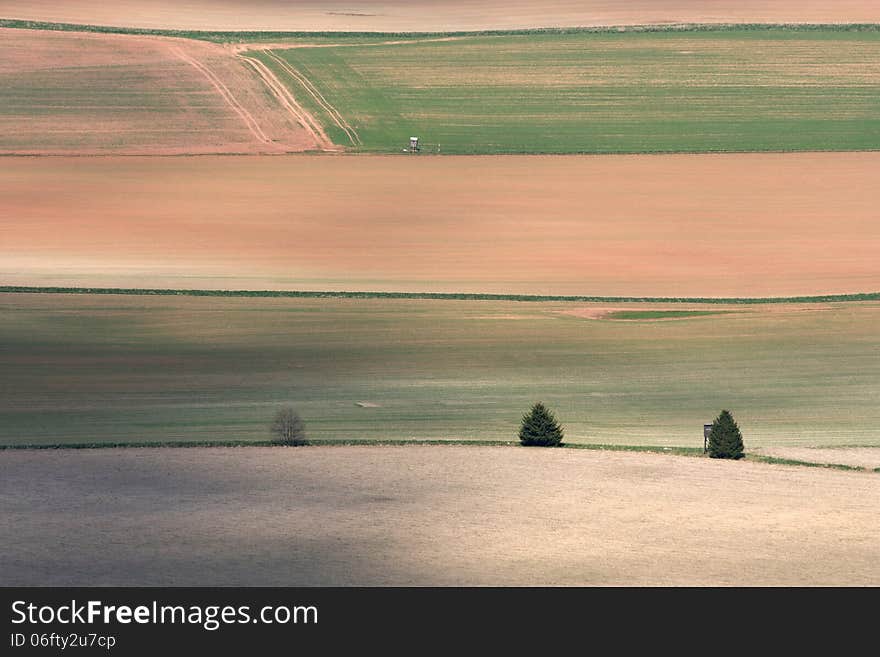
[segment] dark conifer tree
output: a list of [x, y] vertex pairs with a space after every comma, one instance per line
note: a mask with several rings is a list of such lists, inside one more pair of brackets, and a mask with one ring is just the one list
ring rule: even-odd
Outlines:
[[553, 413], [539, 401], [523, 416], [519, 436], [522, 446], [558, 446], [562, 444], [564, 433]]
[[729, 411], [723, 409], [720, 414], [715, 420], [710, 431], [708, 442], [709, 454], [711, 458], [739, 459], [744, 457], [744, 446], [741, 433], [733, 417]]

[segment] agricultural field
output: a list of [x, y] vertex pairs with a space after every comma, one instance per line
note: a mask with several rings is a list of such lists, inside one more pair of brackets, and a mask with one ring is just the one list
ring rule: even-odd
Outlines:
[[829, 153], [571, 157], [385, 157], [9, 158], [0, 159], [0, 282], [7, 285], [241, 289], [336, 290], [658, 297], [746, 297], [793, 296], [880, 291], [880, 236], [875, 191], [880, 185], [880, 153]]
[[[880, 339], [880, 302], [740, 305], [708, 304], [610, 304], [367, 299], [194, 298], [0, 293], [0, 443], [9, 444], [233, 440], [267, 440], [270, 420], [279, 406], [290, 401], [301, 411], [312, 439], [390, 440], [407, 439], [516, 440], [519, 420], [530, 404], [540, 399], [558, 412], [570, 443], [702, 447], [702, 425], [728, 407], [740, 423], [748, 447], [880, 447]], [[619, 311], [646, 313], [643, 319], [619, 318]], [[705, 313], [681, 317], [681, 310]]]
[[880, 7], [872, 0], [630, 0], [623, 2], [612, 0], [480, 0], [299, 0], [188, 0], [184, 3], [173, 0], [120, 0], [110, 3], [100, 0], [30, 0], [26, 3], [10, 0], [0, 0], [0, 17], [47, 21], [100, 25], [201, 30], [386, 31], [440, 31], [685, 23], [880, 23]]
[[72, 154], [77, 155], [116, 154], [172, 155], [214, 153], [276, 153], [332, 147], [320, 135], [312, 134], [298, 119], [297, 114], [275, 95], [250, 64], [221, 46], [196, 40], [132, 35], [82, 33], [0, 28], [0, 155]]
[[880, 547], [876, 502], [880, 494], [880, 475], [660, 455], [493, 447], [356, 447], [319, 448], [76, 450], [0, 453], [0, 585], [82, 586], [499, 585], [839, 585], [880, 586]]
[[850, 31], [740, 29], [720, 31], [539, 34], [390, 40], [376, 37], [372, 43], [339, 41], [283, 49], [285, 44], [248, 53], [268, 66], [323, 123], [335, 143], [361, 151], [399, 152], [412, 134], [421, 137], [424, 152], [476, 154], [493, 153], [567, 153], [868, 150], [880, 148], [880, 31]]
[[880, 148], [880, 31], [873, 28], [769, 29], [765, 27], [652, 31], [532, 33], [442, 36], [299, 35], [179, 32], [195, 39], [148, 35], [0, 28], [0, 154], [141, 154], [270, 153], [347, 149], [356, 152], [399, 153], [414, 134], [422, 139], [423, 153], [472, 154], [535, 153], [607, 153], [874, 150]]
[[[256, 0], [33, 0], [0, 2], [0, 586], [457, 585], [880, 585], [880, 266], [880, 3], [869, 0], [506, 0]], [[554, 411], [565, 429], [564, 449], [525, 449], [516, 443], [523, 414], [538, 400]], [[710, 460], [703, 452], [703, 427], [724, 408], [733, 412], [745, 439], [744, 461]], [[289, 404], [302, 416], [311, 447], [270, 447], [272, 418]], [[416, 134], [420, 153], [402, 152]]]
[[755, 450], [753, 454], [776, 458], [824, 465], [833, 464], [865, 469], [880, 472], [880, 447], [844, 448], [769, 447]]

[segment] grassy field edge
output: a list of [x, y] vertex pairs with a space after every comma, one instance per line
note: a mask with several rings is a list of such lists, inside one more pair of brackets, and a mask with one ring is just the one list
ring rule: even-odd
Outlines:
[[[90, 449], [168, 449], [281, 447], [272, 441], [183, 441], [113, 442], [34, 444], [0, 444], [0, 451], [83, 450]], [[306, 447], [354, 447], [437, 446], [495, 447], [519, 447], [519, 443], [515, 441], [481, 440], [433, 440], [429, 439], [393, 440], [324, 439], [311, 441]], [[709, 458], [700, 447], [661, 446], [637, 446], [627, 445], [563, 443], [559, 449], [644, 453], [652, 453], [695, 458]], [[880, 468], [873, 469], [843, 464], [813, 462], [747, 453], [745, 461], [778, 465], [880, 473]]]
[[0, 286], [0, 293], [21, 294], [123, 295], [130, 296], [248, 297], [257, 298], [324, 298], [444, 300], [496, 301], [549, 302], [646, 303], [743, 304], [804, 303], [880, 301], [880, 292], [794, 296], [786, 297], [640, 297], [573, 295], [549, 295], [462, 293], [346, 291], [247, 290], [166, 289], [162, 288], [114, 288], [27, 286]]
[[708, 23], [653, 24], [616, 26], [550, 27], [508, 30], [442, 31], [407, 32], [331, 31], [212, 31], [122, 27], [85, 24], [61, 23], [0, 18], [0, 27], [18, 29], [160, 36], [187, 38], [223, 43], [261, 41], [269, 39], [330, 37], [337, 38], [391, 37], [395, 38], [493, 36], [506, 36], [540, 34], [574, 34], [587, 33], [606, 34], [628, 32], [722, 32], [734, 30], [776, 30], [801, 31], [880, 32], [880, 24], [874, 23]]

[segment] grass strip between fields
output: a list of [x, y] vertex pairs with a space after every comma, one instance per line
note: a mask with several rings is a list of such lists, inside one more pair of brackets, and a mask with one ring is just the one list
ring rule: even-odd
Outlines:
[[730, 314], [736, 311], [717, 311], [713, 310], [705, 311], [679, 310], [662, 310], [656, 311], [653, 310], [649, 311], [614, 311], [604, 315], [604, 319], [625, 320], [678, 319], [682, 318], [699, 317]]
[[539, 35], [557, 34], [564, 35], [588, 33], [609, 34], [628, 32], [648, 33], [721, 32], [736, 30], [783, 30], [795, 32], [827, 31], [846, 32], [880, 32], [880, 24], [872, 23], [828, 24], [780, 23], [688, 23], [653, 25], [555, 27], [503, 30], [444, 31], [436, 32], [322, 31], [219, 31], [143, 28], [50, 22], [0, 18], [0, 27], [7, 28], [51, 31], [84, 32], [177, 37], [225, 43], [273, 40], [289, 38], [396, 38]]
[[[148, 441], [36, 444], [0, 444], [0, 451], [80, 450], [91, 449], [208, 448], [281, 447], [270, 440], [258, 441]], [[406, 446], [455, 446], [478, 447], [519, 447], [518, 441], [448, 439], [442, 440], [424, 439], [394, 440], [324, 439], [311, 441], [306, 447], [375, 446], [385, 447]], [[564, 449], [662, 454], [695, 458], [708, 458], [701, 447], [647, 446], [565, 443], [558, 447]], [[873, 469], [843, 464], [813, 462], [755, 454], [747, 454], [744, 460], [767, 464], [880, 473], [880, 468]]]
[[134, 296], [246, 297], [255, 298], [318, 298], [450, 300], [488, 301], [557, 302], [640, 303], [742, 304], [810, 303], [880, 301], [880, 292], [794, 296], [786, 297], [640, 297], [573, 295], [538, 295], [516, 294], [405, 292], [354, 291], [241, 290], [171, 289], [145, 288], [43, 287], [39, 286], [0, 286], [0, 293], [21, 294], [121, 295]]

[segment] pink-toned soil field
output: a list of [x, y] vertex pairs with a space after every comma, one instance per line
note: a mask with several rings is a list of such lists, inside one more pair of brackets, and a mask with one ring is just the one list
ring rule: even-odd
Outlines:
[[366, 31], [434, 31], [657, 24], [674, 23], [857, 23], [880, 22], [880, 4], [872, 0], [555, 0], [540, 2], [532, 0], [308, 0], [292, 2], [287, 0], [189, 0], [185, 2], [170, 0], [120, 0], [112, 3], [101, 0], [31, 0], [27, 3], [0, 0], [0, 17], [31, 20], [134, 27], [221, 30]]
[[879, 474], [649, 454], [491, 447], [350, 447], [0, 451], [0, 585], [213, 585], [880, 585], [880, 527], [877, 522]]
[[188, 39], [108, 34], [55, 32], [0, 28], [0, 154], [147, 154], [278, 153], [331, 147], [327, 141], [310, 129], [289, 103], [274, 92], [253, 65], [222, 46]]
[[386, 156], [139, 158], [7, 158], [0, 160], [0, 275], [5, 285], [411, 291], [648, 296], [787, 296], [880, 290], [880, 234], [875, 191], [880, 185], [880, 154], [874, 153], [716, 155], [441, 157]]

